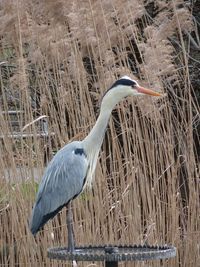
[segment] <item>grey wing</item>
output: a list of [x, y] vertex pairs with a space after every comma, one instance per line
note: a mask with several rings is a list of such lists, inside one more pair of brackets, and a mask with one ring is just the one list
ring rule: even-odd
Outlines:
[[57, 153], [49, 164], [45, 172], [40, 185], [39, 188], [35, 204], [33, 209], [30, 227], [32, 233], [36, 234], [39, 230], [47, 221], [55, 216], [63, 207], [65, 205], [72, 199], [78, 195], [82, 190], [85, 180], [87, 173], [88, 166], [88, 162], [85, 154], [83, 148], [80, 147], [79, 142], [73, 142], [63, 148]]

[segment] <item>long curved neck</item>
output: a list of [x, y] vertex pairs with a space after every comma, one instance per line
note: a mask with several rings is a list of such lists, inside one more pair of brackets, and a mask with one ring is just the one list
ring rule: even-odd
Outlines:
[[101, 110], [97, 120], [91, 131], [88, 135], [84, 140], [84, 142], [86, 150], [93, 151], [91, 150], [95, 151], [95, 150], [99, 151], [102, 144], [105, 133], [112, 110], [108, 109], [103, 110], [101, 107]]
[[105, 133], [111, 113], [116, 104], [126, 95], [116, 94], [114, 96], [111, 89], [104, 97], [101, 104], [101, 108], [99, 116], [96, 122], [88, 136], [83, 140], [83, 146], [86, 152], [88, 159], [89, 164], [89, 168], [86, 180], [86, 184], [91, 185], [98, 157], [99, 152], [102, 144]]
[[106, 94], [102, 100], [100, 113], [98, 118], [94, 126], [89, 134], [84, 140], [85, 149], [90, 152], [95, 151], [99, 152], [100, 148], [102, 144], [106, 129], [111, 113], [116, 104], [124, 97], [127, 95], [123, 93], [125, 92], [119, 88], [119, 93], [114, 95], [113, 94], [112, 90]]
[[83, 145], [84, 149], [85, 149], [89, 164], [89, 168], [86, 179], [86, 183], [84, 183], [90, 187], [91, 187], [93, 178], [93, 174], [94, 174], [98, 157], [99, 152], [102, 144], [106, 129], [111, 113], [112, 109], [103, 109], [101, 106], [101, 110], [98, 118], [96, 122], [88, 136], [83, 140]]

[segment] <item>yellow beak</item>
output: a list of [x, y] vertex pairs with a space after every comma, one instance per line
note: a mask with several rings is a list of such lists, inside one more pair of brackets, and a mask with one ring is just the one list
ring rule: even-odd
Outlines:
[[161, 96], [162, 94], [149, 89], [143, 88], [145, 87], [138, 86], [136, 87], [138, 92], [144, 94], [145, 94], [153, 96]]

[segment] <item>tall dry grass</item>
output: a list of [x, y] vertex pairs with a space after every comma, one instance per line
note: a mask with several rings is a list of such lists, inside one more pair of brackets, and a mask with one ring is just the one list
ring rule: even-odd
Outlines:
[[[39, 180], [47, 162], [58, 149], [68, 142], [83, 139], [90, 130], [96, 120], [101, 96], [117, 77], [126, 74], [141, 80], [144, 85], [163, 91], [167, 95], [159, 99], [129, 98], [118, 105], [111, 118], [97, 166], [95, 182], [91, 191], [87, 190], [73, 204], [76, 241], [77, 245], [114, 243], [119, 244], [145, 243], [154, 244], [172, 244], [177, 247], [177, 257], [163, 262], [158, 261], [143, 263], [122, 263], [121, 266], [175, 266], [198, 266], [199, 258], [200, 223], [199, 212], [199, 164], [193, 138], [199, 110], [193, 95], [188, 68], [188, 44], [184, 40], [184, 33], [193, 31], [192, 15], [182, 1], [157, 1], [146, 3], [142, 1], [102, 1], [47, 1], [1, 1], [1, 42], [0, 53], [2, 61], [1, 68], [1, 103], [0, 122], [2, 138], [0, 144], [1, 153], [0, 162], [0, 262], [1, 266], [64, 266], [64, 263], [47, 259], [46, 252], [48, 247], [66, 245], [67, 240], [66, 236], [65, 209], [45, 226], [44, 230], [34, 238], [29, 232], [28, 223], [37, 187], [35, 180]], [[49, 132], [56, 134], [48, 138], [37, 138], [37, 125], [33, 124], [26, 128], [26, 133], [34, 133], [33, 138], [9, 138], [13, 132], [10, 115], [1, 113], [10, 109], [24, 111], [15, 116], [21, 133], [24, 126], [43, 115], [48, 115]], [[80, 263], [79, 266], [88, 266], [89, 263]]]

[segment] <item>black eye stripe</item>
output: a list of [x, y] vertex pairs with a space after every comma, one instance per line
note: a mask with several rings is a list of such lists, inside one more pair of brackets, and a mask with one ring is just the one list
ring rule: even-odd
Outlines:
[[115, 87], [119, 85], [129, 86], [133, 86], [132, 87], [136, 85], [136, 82], [128, 79], [120, 79], [116, 81], [110, 88], [105, 91], [102, 98], [108, 93], [108, 91]]
[[128, 79], [120, 79], [116, 81], [109, 89], [111, 89], [116, 86], [120, 85], [129, 86], [135, 86], [136, 84], [136, 82]]

